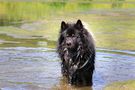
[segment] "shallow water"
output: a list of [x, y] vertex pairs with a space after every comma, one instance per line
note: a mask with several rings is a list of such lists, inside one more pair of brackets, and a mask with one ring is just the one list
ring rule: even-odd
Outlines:
[[[62, 77], [60, 69], [60, 60], [57, 56], [55, 49], [45, 48], [36, 48], [16, 47], [11, 47], [9, 48], [1, 48], [0, 51], [0, 84], [1, 90], [76, 90], [80, 89], [81, 90], [88, 90], [91, 88], [89, 87], [85, 87], [79, 88], [68, 85], [64, 79]], [[112, 50], [106, 49], [97, 48], [96, 65], [95, 64], [96, 67], [94, 75], [94, 81], [93, 90], [100, 90], [107, 84], [111, 83], [115, 81], [120, 81], [132, 79], [135, 79], [135, 70], [134, 72], [135, 64], [135, 52], [131, 51]]]

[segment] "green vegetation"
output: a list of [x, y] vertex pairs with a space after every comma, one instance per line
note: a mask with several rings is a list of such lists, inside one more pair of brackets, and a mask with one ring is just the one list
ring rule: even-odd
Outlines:
[[106, 86], [104, 90], [134, 90], [135, 88], [135, 81], [131, 80], [130, 81], [122, 82], [116, 82], [107, 86]]
[[57, 16], [66, 14], [74, 12], [80, 12], [85, 10], [96, 9], [105, 9], [122, 8], [135, 8], [135, 4], [127, 1], [131, 1], [129, 0], [103, 0], [99, 2], [96, 0], [88, 0], [84, 2], [83, 0], [77, 1], [77, 0], [73, 2], [68, 2], [68, 0], [66, 1], [60, 2], [60, 1], [58, 2], [55, 0], [52, 2], [36, 2], [38, 1], [30, 2], [7, 2], [1, 1], [0, 4], [0, 25], [18, 24], [26, 22], [31, 22], [35, 20], [42, 19], [50, 18], [55, 14]]
[[[98, 47], [114, 49], [116, 49], [135, 50], [135, 24], [135, 9], [134, 11], [135, 6], [134, 2], [131, 0], [103, 0], [99, 2], [96, 0], [88, 0], [84, 2], [83, 0], [75, 1], [71, 2], [71, 1], [66, 0], [64, 1], [58, 1], [60, 2], [55, 1], [37, 2], [38, 1], [28, 2], [9, 2], [1, 1], [0, 4], [0, 34], [4, 34], [5, 36], [0, 38], [0, 46], [7, 46], [3, 44], [7, 41], [6, 36], [12, 38], [14, 39], [10, 40], [7, 40], [16, 42], [16, 39], [26, 39], [24, 40], [30, 39], [35, 40], [33, 39], [41, 38], [50, 41], [56, 42], [57, 39], [61, 21], [75, 21], [75, 23], [77, 19], [81, 19], [91, 27], [87, 28], [94, 34], [96, 41], [96, 46]], [[30, 46], [28, 45], [22, 45], [25, 46]], [[29, 42], [25, 43], [26, 44]], [[15, 46], [17, 45], [16, 43]]]

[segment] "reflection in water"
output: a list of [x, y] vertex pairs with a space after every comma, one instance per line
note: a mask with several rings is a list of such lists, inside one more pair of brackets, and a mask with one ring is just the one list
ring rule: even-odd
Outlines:
[[87, 86], [83, 87], [78, 87], [72, 86], [68, 84], [66, 78], [61, 78], [59, 84], [58, 84], [54, 87], [52, 88], [55, 90], [64, 90], [62, 89], [67, 90], [92, 90], [92, 87]]
[[17, 38], [10, 36], [9, 36], [6, 34], [0, 34], [0, 40], [1, 38], [0, 43], [0, 47], [8, 47], [12, 46], [15, 47], [19, 46], [26, 47], [38, 47], [45, 46], [49, 48], [51, 48], [55, 46], [56, 45], [56, 41], [54, 41], [48, 40], [42, 37], [33, 36], [30, 38], [26, 37], [28, 38], [25, 37], [25, 38], [20, 37], [22, 38]]
[[0, 51], [0, 86], [1, 90], [89, 90], [93, 88], [93, 90], [100, 90], [106, 85], [113, 82], [126, 80], [133, 79], [135, 78], [135, 70], [134, 72], [135, 64], [135, 59], [134, 52], [127, 51], [123, 51], [103, 49], [97, 49], [96, 64], [95, 63], [96, 68], [94, 74], [93, 80], [94, 84], [92, 88], [90, 87], [77, 87], [71, 86], [66, 83], [65, 79], [62, 79], [60, 67], [60, 61], [55, 52], [55, 49], [43, 48], [36, 48], [16, 47], [12, 47], [10, 48], [1, 48]]

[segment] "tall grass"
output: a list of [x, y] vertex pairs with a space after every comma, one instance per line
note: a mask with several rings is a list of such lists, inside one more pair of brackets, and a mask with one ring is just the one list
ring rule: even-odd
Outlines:
[[85, 2], [81, 0], [74, 2], [70, 2], [67, 0], [66, 1], [60, 2], [35, 2], [37, 1], [31, 2], [0, 2], [0, 23], [1, 27], [3, 25], [15, 24], [20, 23], [31, 21], [32, 21], [40, 19], [44, 19], [48, 18], [52, 16], [56, 16], [57, 18], [60, 14], [64, 15], [69, 13], [85, 11], [86, 10], [90, 10], [94, 8], [99, 9], [104, 9], [121, 8], [135, 8], [135, 4], [131, 3], [124, 3], [128, 0], [101, 0], [103, 1], [107, 1], [107, 4], [106, 2], [102, 3], [97, 1], [98, 0], [86, 0]]

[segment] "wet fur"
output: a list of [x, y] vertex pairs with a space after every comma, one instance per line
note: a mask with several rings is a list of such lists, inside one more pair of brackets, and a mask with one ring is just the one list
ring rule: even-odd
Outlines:
[[[95, 66], [94, 68], [95, 58], [95, 48], [93, 39], [91, 35], [84, 27], [80, 19], [75, 23], [65, 23], [63, 20], [61, 24], [60, 34], [58, 40], [57, 50], [58, 54], [61, 59], [61, 70], [62, 74], [68, 78], [68, 82], [72, 85], [79, 85], [84, 86], [88, 85], [92, 86], [92, 79], [93, 73]], [[71, 49], [67, 47], [65, 43], [67, 39], [66, 34], [70, 35], [74, 34], [75, 32], [76, 42], [72, 42], [72, 44], [74, 44]]]

